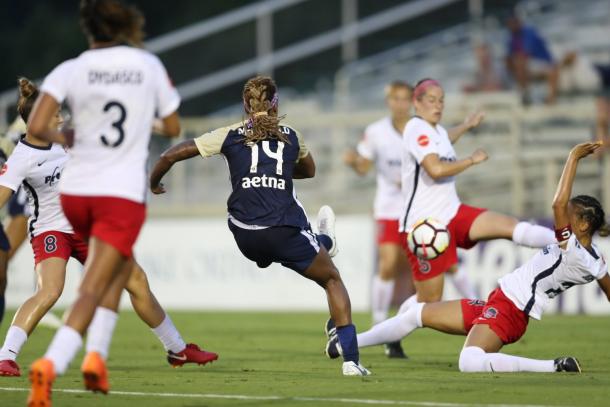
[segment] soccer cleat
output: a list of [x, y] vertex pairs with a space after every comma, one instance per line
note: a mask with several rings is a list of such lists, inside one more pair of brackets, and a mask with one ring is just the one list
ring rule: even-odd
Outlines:
[[0, 363], [0, 376], [4, 376], [19, 377], [21, 376], [20, 369], [18, 365], [15, 361], [8, 359], [6, 360], [1, 360]]
[[338, 335], [334, 335], [329, 338], [325, 349], [325, 353], [329, 359], [335, 359], [342, 355], [342, 350]]
[[384, 345], [385, 350], [385, 354], [388, 358], [393, 359], [408, 359], [408, 356], [405, 354], [401, 344], [400, 341], [395, 342], [389, 343]]
[[569, 372], [580, 373], [582, 372], [580, 364], [578, 360], [574, 357], [567, 356], [569, 357], [561, 357], [554, 360], [555, 372]]
[[335, 234], [335, 225], [336, 217], [334, 212], [330, 206], [324, 205], [319, 210], [317, 219], [318, 225], [318, 233], [329, 236], [332, 242], [332, 247], [328, 251], [330, 257], [334, 257], [338, 253], [338, 249]]
[[29, 373], [29, 378], [31, 385], [31, 389], [27, 403], [28, 407], [51, 407], [51, 397], [52, 385], [55, 379], [55, 375], [53, 363], [48, 359], [42, 358], [37, 360], [31, 365]]
[[372, 373], [359, 363], [354, 362], [350, 361], [348, 362], [344, 362], [342, 367], [343, 375], [346, 376], [368, 376]]
[[336, 335], [336, 327], [332, 318], [329, 318], [326, 322], [325, 324], [324, 331], [327, 338], [329, 339], [333, 336]]
[[107, 368], [104, 360], [100, 354], [96, 352], [88, 352], [83, 361], [81, 367], [85, 388], [93, 392], [100, 392], [106, 395], [109, 391], [109, 386]]
[[52, 312], [48, 312], [48, 313], [44, 315], [42, 319], [39, 321], [38, 326], [41, 326], [52, 329], [56, 329], [60, 328], [63, 324], [62, 320], [54, 314]]
[[200, 349], [198, 345], [191, 343], [186, 345], [185, 349], [178, 353], [174, 353], [168, 350], [167, 359], [168, 363], [174, 367], [180, 367], [187, 363], [196, 363], [199, 365], [203, 365], [218, 360], [218, 354]]

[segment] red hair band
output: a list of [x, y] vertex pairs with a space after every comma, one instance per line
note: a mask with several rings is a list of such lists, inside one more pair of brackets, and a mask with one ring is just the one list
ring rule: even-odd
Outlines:
[[428, 88], [436, 86], [441, 87], [440, 83], [437, 81], [433, 79], [427, 79], [418, 84], [415, 88], [413, 92], [413, 96], [414, 100], [419, 98], [425, 93]]

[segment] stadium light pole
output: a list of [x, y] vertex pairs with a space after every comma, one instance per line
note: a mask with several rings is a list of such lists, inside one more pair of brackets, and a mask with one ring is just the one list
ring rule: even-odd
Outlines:
[[348, 63], [358, 59], [358, 37], [356, 34], [356, 23], [358, 20], [358, 5], [357, 0], [342, 0], [341, 7], [342, 42], [342, 59], [343, 63]]

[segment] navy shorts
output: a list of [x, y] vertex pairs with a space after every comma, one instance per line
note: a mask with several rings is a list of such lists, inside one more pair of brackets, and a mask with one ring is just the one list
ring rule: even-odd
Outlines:
[[8, 252], [10, 249], [10, 244], [7, 236], [1, 224], [0, 227], [0, 250], [3, 251]]
[[27, 195], [24, 189], [20, 186], [19, 188], [11, 197], [8, 204], [8, 212], [11, 217], [22, 216], [29, 217], [29, 209], [27, 205]]
[[278, 263], [299, 273], [303, 273], [311, 264], [320, 250], [320, 243], [316, 235], [309, 230], [305, 230], [297, 227], [281, 226], [256, 230], [244, 229], [235, 225], [229, 220], [229, 227], [240, 250], [245, 257], [254, 262], [261, 268], [265, 268], [274, 263]]

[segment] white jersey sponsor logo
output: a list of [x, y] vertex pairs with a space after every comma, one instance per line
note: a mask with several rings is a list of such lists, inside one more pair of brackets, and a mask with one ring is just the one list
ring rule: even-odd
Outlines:
[[55, 144], [46, 147], [34, 146], [22, 139], [17, 145], [5, 165], [4, 172], [0, 174], [0, 184], [16, 192], [22, 184], [27, 194], [30, 217], [29, 222], [29, 233], [32, 238], [44, 232], [51, 231], [56, 231], [68, 233], [73, 233], [71, 226], [65, 217], [62, 210], [59, 197], [59, 182], [63, 176], [65, 165], [69, 158], [68, 154], [62, 146]]
[[440, 125], [433, 126], [419, 117], [414, 117], [407, 124], [403, 133], [402, 152], [402, 188], [404, 199], [400, 222], [400, 231], [406, 231], [419, 220], [431, 217], [447, 225], [456, 214], [461, 203], [456, 190], [454, 177], [435, 180], [427, 174], [421, 163], [428, 154], [437, 154], [442, 161], [456, 161], [456, 155], [446, 130]]
[[603, 277], [608, 273], [607, 266], [595, 244], [590, 252], [580, 244], [574, 235], [569, 238], [565, 251], [557, 244], [550, 245], [544, 248], [526, 263], [511, 273], [503, 277], [499, 281], [500, 286], [505, 295], [521, 310], [534, 319], [540, 319], [549, 300], [575, 285], [582, 285]]
[[401, 217], [404, 201], [401, 189], [401, 157], [402, 135], [394, 128], [391, 118], [387, 117], [369, 125], [366, 129], [363, 140], [358, 145], [357, 150], [361, 156], [375, 163], [377, 187], [374, 204], [374, 219], [397, 220]]
[[74, 145], [70, 150], [71, 159], [67, 165], [61, 180], [60, 187], [62, 193], [81, 196], [112, 196], [144, 203], [146, 192], [146, 165], [149, 141], [154, 117], [164, 118], [176, 111], [180, 102], [179, 95], [171, 83], [161, 62], [156, 56], [144, 50], [126, 46], [115, 46], [85, 51], [76, 58], [60, 64], [47, 76], [41, 87], [41, 91], [50, 95], [59, 103], [66, 101], [71, 108], [75, 139]]

